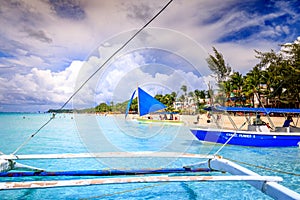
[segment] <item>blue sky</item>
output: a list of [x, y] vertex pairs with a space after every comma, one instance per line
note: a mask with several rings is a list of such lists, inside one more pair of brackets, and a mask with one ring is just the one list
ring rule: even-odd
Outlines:
[[[166, 10], [149, 26], [152, 30], [147, 30], [128, 48], [115, 57], [116, 64], [112, 62], [101, 71], [85, 88], [68, 107], [87, 106], [93, 106], [100, 102], [121, 101], [130, 97], [132, 91], [137, 83], [143, 85], [152, 95], [167, 90], [179, 91], [182, 84], [187, 84], [190, 90], [204, 88], [208, 80], [205, 59], [212, 51], [213, 46], [222, 53], [227, 63], [235, 70], [244, 74], [254, 66], [258, 61], [255, 57], [254, 49], [261, 51], [280, 50], [279, 44], [295, 41], [300, 35], [299, 31], [300, 23], [300, 2], [296, 0], [292, 1], [226, 0], [203, 1], [197, 0], [174, 0]], [[58, 1], [52, 0], [47, 1], [35, 0], [18, 1], [0, 0], [0, 20], [1, 24], [0, 39], [0, 111], [46, 111], [51, 108], [59, 108], [72, 94], [77, 86], [100, 66], [109, 55], [130, 37], [131, 33], [142, 26], [168, 2], [157, 0], [152, 1], [140, 0], [131, 0], [127, 1], [117, 0], [106, 1], [98, 0], [62, 0]]]

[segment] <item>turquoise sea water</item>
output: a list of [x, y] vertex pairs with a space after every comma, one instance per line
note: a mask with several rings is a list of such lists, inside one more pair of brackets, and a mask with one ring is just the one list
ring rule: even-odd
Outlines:
[[[43, 129], [24, 146], [17, 154], [72, 153], [122, 151], [162, 151], [185, 152], [205, 154], [216, 152], [221, 146], [217, 145], [200, 143], [190, 132], [188, 127], [147, 125], [125, 120], [121, 117], [115, 117], [88, 115], [59, 114]], [[71, 187], [44, 189], [29, 189], [0, 191], [0, 199], [272, 199], [262, 193], [246, 183], [242, 182], [191, 182], [187, 183], [159, 183], [137, 184], [122, 184], [95, 186]], [[200, 161], [191, 159], [163, 158], [154, 158], [134, 159], [109, 158], [105, 159], [80, 159], [24, 160], [19, 162], [51, 171], [68, 170], [110, 169], [114, 168], [129, 169], [166, 167], [178, 167]], [[234, 146], [227, 146], [220, 152], [221, 156], [251, 164], [293, 173], [300, 175], [300, 148], [257, 148]], [[6, 154], [12, 153], [31, 135], [44, 123], [50, 118], [50, 114], [5, 114], [0, 114], [0, 151]], [[282, 176], [284, 180], [281, 184], [300, 193], [300, 177], [240, 164], [262, 175]], [[77, 179], [81, 177], [27, 177], [26, 180]], [[1, 181], [20, 181], [26, 178], [0, 178]]]

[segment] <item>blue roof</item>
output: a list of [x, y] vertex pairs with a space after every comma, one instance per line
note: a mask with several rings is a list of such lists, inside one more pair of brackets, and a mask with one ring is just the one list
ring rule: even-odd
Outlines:
[[243, 112], [260, 113], [264, 113], [268, 114], [273, 113], [296, 113], [300, 114], [300, 109], [296, 109], [280, 108], [258, 108], [240, 107], [230, 107], [218, 106], [216, 107], [211, 107], [205, 108], [205, 110], [212, 111], [221, 112], [219, 111], [234, 112]]

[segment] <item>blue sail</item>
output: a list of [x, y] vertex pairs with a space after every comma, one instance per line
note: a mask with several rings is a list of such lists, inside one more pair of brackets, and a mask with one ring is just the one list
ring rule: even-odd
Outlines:
[[150, 113], [160, 110], [165, 109], [166, 107], [165, 105], [150, 95], [140, 88], [138, 88], [138, 94], [139, 102], [138, 100], [139, 106], [139, 115], [142, 116], [147, 114]]
[[134, 96], [136, 91], [134, 91], [132, 95], [130, 100], [129, 101], [127, 105], [125, 116], [125, 118], [126, 118], [129, 112], [130, 107]]

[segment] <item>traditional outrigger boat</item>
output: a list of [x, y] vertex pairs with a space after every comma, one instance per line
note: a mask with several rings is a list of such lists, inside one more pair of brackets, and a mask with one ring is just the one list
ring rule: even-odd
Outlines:
[[[206, 108], [206, 110], [210, 112], [210, 114], [214, 119], [214, 113], [225, 113], [228, 117], [234, 128], [230, 130], [223, 128], [218, 124], [218, 120], [215, 118], [216, 126], [214, 127], [194, 127], [190, 128], [191, 132], [201, 141], [235, 145], [249, 146], [262, 147], [281, 147], [300, 146], [300, 129], [297, 125], [299, 117], [294, 127], [289, 127], [275, 126], [271, 119], [270, 115], [271, 113], [290, 114], [300, 114], [300, 109], [287, 109], [265, 108], [258, 108], [236, 107], [220, 107], [214, 107]], [[262, 124], [255, 124], [251, 123], [250, 115], [247, 115], [247, 113], [265, 113], [270, 123]], [[234, 121], [228, 112], [237, 113], [235, 112], [240, 112], [244, 113], [245, 117], [245, 121], [241, 127], [237, 127]], [[241, 130], [246, 124], [248, 125], [247, 130]]]
[[[0, 177], [23, 177], [22, 181], [6, 182], [0, 182], [0, 190], [27, 189], [52, 188], [57, 187], [101, 185], [115, 184], [136, 183], [172, 182], [194, 182], [217, 181], [245, 181], [267, 195], [275, 199], [300, 199], [300, 194], [297, 193], [277, 183], [283, 178], [271, 176], [261, 176], [258, 174], [219, 156], [213, 155], [203, 155], [177, 152], [108, 152], [104, 153], [97, 153], [91, 154], [87, 153], [75, 154], [51, 154], [29, 155], [0, 155]], [[141, 169], [124, 170], [126, 169], [102, 170], [60, 171], [49, 171], [22, 165], [16, 162], [20, 160], [37, 159], [59, 159], [82, 158], [111, 158], [114, 157], [138, 158], [143, 157], [162, 157], [191, 158], [204, 159], [204, 161], [178, 168]], [[54, 180], [41, 180], [43, 176], [59, 176], [63, 177], [68, 176], [88, 176], [90, 178]], [[39, 181], [25, 180], [23, 179], [29, 176], [35, 176], [40, 177]], [[221, 172], [222, 175], [207, 176], [207, 172]], [[224, 171], [234, 176], [223, 175]], [[15, 171], [20, 169], [29, 171]], [[200, 173], [205, 171], [205, 175]]]
[[[143, 90], [139, 87], [133, 93], [130, 100], [129, 100], [126, 111], [125, 118], [127, 117], [132, 101], [136, 94], [138, 101], [138, 117], [133, 118], [141, 123], [157, 123], [165, 125], [183, 125], [184, 123], [183, 121], [179, 120], [178, 115], [178, 113], [167, 112], [163, 111], [164, 112], [159, 112], [156, 114], [156, 118], [149, 114], [159, 111], [163, 110], [168, 107], [166, 106], [162, 103]], [[171, 117], [167, 117], [168, 114]]]

